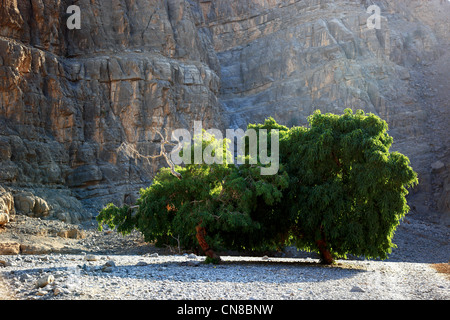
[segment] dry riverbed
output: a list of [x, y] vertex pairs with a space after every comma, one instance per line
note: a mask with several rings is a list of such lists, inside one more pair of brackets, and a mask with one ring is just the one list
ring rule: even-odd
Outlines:
[[178, 252], [176, 248], [159, 249], [145, 243], [137, 232], [125, 237], [111, 231], [97, 231], [94, 223], [78, 226], [71, 226], [58, 221], [47, 221], [19, 216], [0, 235], [0, 243], [15, 243], [19, 245], [18, 254], [0, 255], [0, 273], [3, 280], [0, 284], [0, 299], [78, 300], [137, 299], [237, 299], [252, 300], [267, 299], [282, 300], [299, 299], [303, 300], [318, 299], [374, 300], [381, 299], [450, 300], [450, 280], [447, 267], [450, 256], [448, 228], [410, 218], [399, 227], [394, 242], [398, 245], [388, 261], [369, 261], [359, 258], [338, 261], [334, 266], [322, 266], [315, 255], [290, 249], [283, 252], [257, 256], [225, 255], [220, 265], [204, 264], [204, 257], [187, 252]]

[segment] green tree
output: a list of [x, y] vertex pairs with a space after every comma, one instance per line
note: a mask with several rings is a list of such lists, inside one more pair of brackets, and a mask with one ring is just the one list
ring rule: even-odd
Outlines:
[[[282, 190], [288, 186], [288, 178], [286, 173], [269, 176], [260, 175], [260, 164], [238, 166], [228, 163], [208, 165], [204, 164], [189, 164], [184, 167], [164, 168], [156, 175], [151, 186], [140, 191], [140, 197], [134, 210], [127, 206], [119, 208], [111, 204], [101, 211], [97, 218], [100, 228], [105, 224], [125, 234], [135, 229], [142, 232], [146, 241], [156, 241], [156, 245], [176, 244], [186, 248], [202, 249], [209, 258], [216, 260], [220, 259], [213, 249], [226, 249], [249, 250], [272, 248], [280, 243], [276, 239], [281, 237], [281, 233], [286, 233], [289, 227], [288, 220], [284, 220], [284, 232], [274, 224], [280, 217], [275, 209], [282, 197]], [[225, 144], [227, 140], [217, 140], [203, 132], [202, 150], [214, 144]], [[227, 159], [225, 153], [222, 159]]]
[[[346, 109], [344, 115], [322, 114], [318, 110], [308, 118], [310, 126], [288, 128], [279, 124], [271, 117], [262, 124], [249, 124], [248, 129], [275, 129], [279, 130], [280, 154], [280, 170], [276, 175], [266, 176], [260, 174], [260, 163], [255, 165], [213, 164], [195, 164], [161, 169], [150, 187], [142, 191], [135, 210], [127, 206], [119, 208], [109, 204], [97, 217], [100, 226], [106, 224], [124, 234], [136, 228], [143, 233], [147, 241], [156, 241], [157, 245], [177, 242], [186, 248], [200, 248], [212, 259], [219, 260], [213, 249], [261, 250], [295, 244], [299, 249], [319, 252], [324, 263], [332, 263], [335, 257], [344, 257], [348, 254], [385, 259], [395, 246], [392, 242], [392, 237], [401, 219], [409, 210], [406, 200], [407, 190], [418, 182], [417, 175], [411, 168], [407, 157], [397, 152], [389, 152], [393, 139], [387, 133], [387, 123], [375, 115]], [[211, 144], [227, 142], [209, 138], [201, 141], [203, 149]]]
[[292, 219], [292, 234], [297, 247], [320, 252], [322, 260], [326, 263], [331, 263], [334, 257], [344, 257], [349, 253], [353, 255], [385, 259], [395, 245], [391, 241], [400, 220], [409, 210], [406, 200], [407, 189], [418, 182], [417, 175], [410, 166], [409, 159], [400, 153], [389, 151], [394, 139], [387, 134], [388, 124], [374, 114], [365, 114], [360, 109], [355, 113], [346, 108], [344, 115], [322, 114], [318, 111], [308, 118], [309, 128], [293, 127], [280, 143], [282, 159], [291, 180], [286, 196], [290, 200], [282, 202], [288, 205], [281, 210], [290, 210]]

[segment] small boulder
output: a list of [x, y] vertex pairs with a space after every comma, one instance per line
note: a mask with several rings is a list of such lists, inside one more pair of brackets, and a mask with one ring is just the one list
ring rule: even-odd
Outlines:
[[21, 192], [19, 193], [14, 195], [14, 201], [17, 211], [27, 215], [32, 215], [35, 203], [35, 197], [29, 192]]
[[65, 230], [58, 232], [58, 236], [62, 237], [63, 238], [78, 239], [82, 239], [86, 238], [86, 236], [85, 232], [82, 231], [75, 228], [74, 229], [66, 230]]
[[97, 257], [96, 256], [92, 254], [87, 254], [89, 255], [86, 255], [84, 259], [87, 261], [97, 261]]
[[33, 255], [47, 254], [52, 252], [52, 248], [46, 245], [42, 244], [34, 244], [24, 243], [20, 245], [20, 250], [22, 254]]
[[34, 217], [45, 217], [49, 215], [50, 213], [50, 207], [47, 202], [43, 199], [38, 197], [35, 197], [35, 204], [33, 210]]
[[11, 263], [9, 261], [5, 260], [0, 260], [0, 267], [6, 267], [11, 266]]
[[55, 287], [53, 290], [53, 295], [56, 296], [60, 295], [60, 294], [64, 293], [63, 289], [60, 287]]
[[0, 185], [0, 226], [5, 224], [13, 220], [15, 214], [14, 203], [14, 199], [11, 193], [7, 191], [2, 187]]
[[14, 195], [14, 203], [17, 211], [22, 213], [31, 217], [47, 217], [50, 213], [50, 207], [45, 200], [39, 197], [35, 196], [30, 192], [23, 191]]
[[192, 267], [197, 267], [201, 265], [201, 262], [199, 261], [188, 261], [187, 260], [186, 265]]
[[5, 212], [0, 212], [0, 226], [6, 225], [10, 220], [9, 218], [9, 214]]
[[36, 284], [37, 288], [42, 288], [48, 285], [49, 284], [53, 283], [55, 280], [54, 276], [52, 275], [45, 275], [37, 280]]
[[44, 296], [48, 294], [48, 291], [44, 290], [37, 290], [39, 291], [35, 294], [38, 296]]
[[4, 243], [0, 243], [0, 255], [16, 255], [20, 253], [20, 245], [19, 243], [11, 242], [8, 242]]
[[106, 267], [116, 267], [116, 265], [114, 261], [112, 260], [107, 261], [104, 265]]
[[112, 273], [114, 271], [114, 267], [108, 266], [103, 266], [102, 268], [102, 272], [107, 273]]

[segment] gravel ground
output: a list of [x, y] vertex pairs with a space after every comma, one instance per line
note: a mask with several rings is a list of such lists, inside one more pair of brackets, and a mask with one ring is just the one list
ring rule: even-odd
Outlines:
[[[450, 300], [450, 279], [448, 274], [437, 272], [433, 265], [439, 263], [447, 264], [450, 256], [449, 228], [409, 218], [398, 229], [394, 241], [398, 246], [387, 261], [378, 261], [359, 259], [340, 260], [333, 266], [320, 265], [316, 255], [290, 249], [283, 253], [264, 256], [248, 256], [232, 255], [222, 256], [223, 263], [217, 265], [203, 264], [204, 256], [197, 256], [191, 253], [174, 253], [169, 250], [160, 250], [142, 242], [138, 233], [123, 237], [113, 232], [100, 232], [87, 228], [85, 239], [64, 239], [64, 250], [38, 255], [0, 255], [0, 272], [9, 291], [9, 295], [0, 295], [0, 299], [39, 300], [95, 300], [188, 299], [201, 300], [205, 299], [282, 300], [298, 299], [305, 300], [385, 300], [389, 299], [424, 300]], [[43, 222], [47, 227], [50, 222]]]
[[290, 299], [371, 299], [399, 299], [446, 300], [450, 298], [450, 281], [426, 264], [370, 261], [341, 261], [335, 266], [329, 267], [321, 266], [313, 259], [274, 258], [248, 257], [224, 257], [224, 263], [220, 265], [206, 265], [202, 263], [203, 257], [180, 256], [174, 255], [153, 257], [151, 256], [55, 255], [47, 257], [34, 256], [18, 257], [9, 262], [13, 265], [5, 268], [6, 278], [13, 287], [17, 299], [68, 299], [72, 300], [119, 299], [241, 299], [246, 300], [263, 299], [283, 300]]

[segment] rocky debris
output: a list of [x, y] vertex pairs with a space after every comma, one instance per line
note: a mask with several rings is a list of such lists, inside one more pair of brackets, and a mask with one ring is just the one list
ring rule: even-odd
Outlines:
[[134, 232], [128, 236], [123, 236], [114, 231], [109, 230], [102, 232], [98, 231], [95, 222], [90, 222], [78, 225], [70, 224], [57, 220], [46, 220], [38, 218], [33, 218], [23, 215], [16, 215], [16, 219], [5, 226], [3, 231], [0, 235], [0, 255], [28, 255], [58, 253], [80, 253], [85, 252], [85, 259], [96, 259], [96, 253], [120, 252], [127, 253], [156, 254], [160, 251], [163, 252], [166, 250], [156, 250], [151, 246], [144, 242], [141, 234]]
[[0, 185], [0, 213], [7, 213], [9, 220], [13, 220], [16, 214], [42, 218], [55, 218], [70, 223], [79, 223], [91, 217], [81, 203], [70, 190], [64, 187], [60, 187], [55, 189], [48, 187], [19, 188], [16, 186], [4, 187]]
[[[94, 221], [78, 225], [68, 224], [58, 220], [45, 220], [21, 215], [17, 215], [15, 220], [6, 225], [0, 235], [0, 255], [50, 254], [78, 254], [85, 253], [84, 258], [87, 263], [89, 259], [97, 259], [97, 254], [137, 254], [150, 260], [144, 259], [143, 261], [157, 260], [161, 254], [172, 254], [170, 248], [158, 248], [144, 241], [143, 235], [136, 231], [126, 236], [111, 230], [98, 231], [96, 223]], [[414, 250], [406, 251], [393, 249], [390, 260], [400, 261], [404, 260], [434, 263], [448, 261], [449, 239], [450, 235], [447, 226], [440, 227], [432, 223], [420, 220], [421, 216], [410, 212], [397, 229], [394, 241], [399, 247], [408, 248], [414, 243]], [[289, 247], [281, 253], [262, 254], [260, 260], [270, 262], [274, 256], [279, 256], [305, 258], [319, 258], [313, 253], [300, 251]], [[85, 237], [61, 237], [60, 235], [72, 230], [76, 230]], [[185, 260], [199, 261], [198, 256], [189, 252], [185, 256]], [[231, 254], [229, 251], [224, 254]]]

